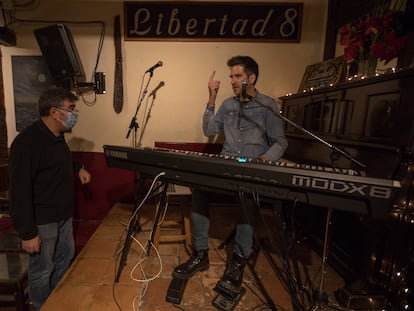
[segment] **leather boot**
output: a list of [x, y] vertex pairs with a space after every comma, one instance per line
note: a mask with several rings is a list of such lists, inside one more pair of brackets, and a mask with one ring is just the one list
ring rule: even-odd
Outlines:
[[227, 294], [232, 296], [236, 296], [241, 292], [244, 268], [247, 263], [248, 259], [234, 253], [230, 263], [227, 267], [221, 279], [217, 284], [217, 290], [222, 291]]
[[196, 272], [200, 271], [204, 271], [209, 268], [208, 249], [205, 250], [195, 251], [188, 261], [184, 263], [179, 265], [174, 269], [173, 273], [173, 277], [183, 279], [187, 279], [193, 276]]

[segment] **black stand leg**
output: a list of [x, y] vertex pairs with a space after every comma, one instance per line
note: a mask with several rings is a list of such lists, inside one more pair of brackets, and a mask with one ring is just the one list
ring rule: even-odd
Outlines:
[[312, 310], [316, 310], [320, 308], [322, 305], [326, 305], [328, 304], [328, 300], [327, 295], [324, 291], [324, 284], [326, 269], [326, 265], [328, 253], [329, 235], [330, 231], [329, 231], [331, 223], [332, 213], [332, 208], [328, 208], [326, 219], [325, 227], [323, 251], [322, 257], [321, 272], [321, 277], [320, 281], [319, 290], [317, 291], [316, 304], [312, 309]]
[[324, 290], [324, 285], [326, 270], [326, 265], [328, 257], [328, 248], [330, 240], [330, 229], [332, 217], [332, 208], [328, 208], [326, 219], [325, 229], [325, 233], [323, 249], [321, 269], [321, 277], [319, 286], [319, 290], [317, 292], [316, 303], [311, 310], [314, 311], [323, 308], [323, 306], [327, 306], [339, 310], [350, 310], [352, 309], [345, 308], [336, 304], [330, 304], [327, 293]]
[[138, 215], [136, 213], [130, 224], [128, 228], [128, 230], [122, 253], [115, 280], [116, 283], [119, 282], [120, 275], [124, 266], [126, 265], [126, 261], [130, 248], [132, 240], [132, 236], [136, 233], [141, 231], [141, 226], [137, 223], [137, 219]]
[[139, 202], [140, 194], [143, 188], [144, 184], [144, 178], [141, 178], [138, 187], [138, 181], [137, 177], [134, 181], [135, 185], [135, 195], [134, 199], [135, 203], [135, 207], [133, 213], [134, 217], [131, 220], [128, 225], [126, 238], [124, 244], [121, 257], [116, 276], [115, 277], [115, 283], [119, 282], [119, 279], [123, 268], [126, 264], [126, 260], [130, 249], [132, 237], [134, 234], [141, 231], [141, 226], [138, 222], [138, 218], [139, 218], [137, 210], [140, 204]]
[[234, 239], [236, 232], [236, 226], [232, 231], [227, 237], [224, 241], [219, 244], [218, 249], [222, 249]]
[[[249, 261], [248, 264], [250, 270], [255, 280], [258, 287], [265, 298], [267, 303], [268, 308], [273, 311], [276, 311], [277, 309], [272, 299], [265, 288], [254, 268], [254, 264]], [[256, 236], [254, 236], [257, 249], [256, 252], [258, 252], [263, 249], [262, 248]], [[257, 259], [257, 254], [255, 254], [253, 258]], [[265, 257], [268, 258], [269, 254], [265, 254]]]

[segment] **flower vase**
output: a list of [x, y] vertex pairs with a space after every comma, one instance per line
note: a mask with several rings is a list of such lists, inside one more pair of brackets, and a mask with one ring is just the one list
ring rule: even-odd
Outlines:
[[395, 71], [397, 67], [398, 58], [396, 57], [389, 61], [385, 61], [385, 60], [378, 61], [377, 68], [376, 72], [378, 73], [376, 74], [384, 74]]
[[358, 76], [358, 62], [354, 60], [352, 61], [347, 63], [346, 74], [346, 78], [349, 82], [350, 81], [354, 79]]
[[358, 62], [358, 77], [363, 78], [369, 78], [367, 77], [375, 76], [378, 60], [372, 56], [369, 56], [367, 59], [363, 59]]

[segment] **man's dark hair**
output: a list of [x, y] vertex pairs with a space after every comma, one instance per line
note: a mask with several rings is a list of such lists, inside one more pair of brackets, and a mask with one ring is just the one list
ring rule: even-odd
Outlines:
[[78, 100], [78, 97], [69, 90], [65, 88], [60, 87], [56, 88], [51, 88], [45, 91], [40, 97], [38, 103], [38, 108], [40, 116], [48, 116], [50, 113], [50, 107], [63, 107], [63, 100], [69, 100], [70, 102], [74, 102]]
[[227, 65], [230, 67], [237, 66], [235, 65], [240, 65], [244, 67], [244, 70], [248, 76], [254, 73], [256, 75], [256, 79], [254, 82], [256, 83], [257, 79], [259, 75], [259, 70], [257, 62], [252, 58], [248, 56], [234, 56], [227, 61]]

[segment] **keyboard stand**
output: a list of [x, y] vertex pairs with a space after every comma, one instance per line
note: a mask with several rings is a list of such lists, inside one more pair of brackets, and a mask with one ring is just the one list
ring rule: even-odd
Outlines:
[[134, 217], [130, 222], [127, 229], [127, 233], [123, 248], [122, 253], [117, 272], [115, 278], [115, 283], [118, 283], [123, 268], [126, 264], [127, 257], [130, 249], [132, 240], [132, 236], [136, 233], [140, 232], [142, 229], [141, 225], [138, 222], [138, 217], [139, 219], [138, 212], [135, 210], [140, 206], [139, 199], [141, 190], [144, 186], [143, 182], [145, 178], [140, 178], [140, 183], [139, 188], [137, 185], [139, 180], [135, 179], [134, 181], [135, 185], [135, 199], [134, 197], [135, 204], [133, 213]]

